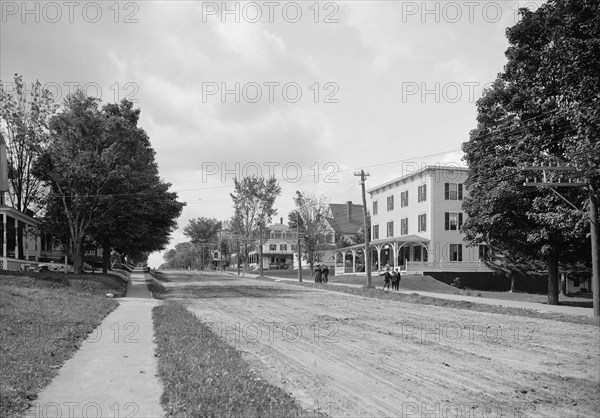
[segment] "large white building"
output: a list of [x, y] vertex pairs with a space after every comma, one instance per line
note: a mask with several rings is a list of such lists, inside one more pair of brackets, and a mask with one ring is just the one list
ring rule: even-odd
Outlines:
[[[460, 229], [465, 217], [461, 207], [464, 198], [468, 192], [464, 185], [468, 175], [468, 168], [433, 166], [428, 166], [422, 169], [370, 189], [371, 245], [373, 268], [378, 269], [387, 264], [391, 267], [399, 267], [407, 273], [421, 273], [425, 271], [490, 271], [481, 260], [488, 255], [486, 246], [468, 247], [464, 241]], [[364, 246], [358, 245], [338, 250], [338, 260], [345, 260], [345, 272], [358, 272], [362, 270], [362, 253]]]

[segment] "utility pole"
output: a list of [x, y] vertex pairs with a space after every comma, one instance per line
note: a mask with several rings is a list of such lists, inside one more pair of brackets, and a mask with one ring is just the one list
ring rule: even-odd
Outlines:
[[262, 278], [263, 274], [263, 234], [262, 229], [263, 225], [262, 218], [259, 222], [259, 267], [260, 275]]
[[371, 257], [369, 237], [370, 233], [370, 226], [368, 222], [365, 186], [366, 177], [369, 176], [369, 173], [365, 173], [363, 169], [359, 172], [355, 172], [353, 176], [360, 176], [360, 183], [362, 191], [363, 211], [364, 232], [365, 238], [365, 245], [364, 249], [365, 253], [365, 269], [367, 276], [367, 288], [373, 288], [371, 273]]
[[240, 250], [239, 235], [236, 234], [236, 257], [237, 267], [237, 271], [238, 277], [240, 274]]
[[560, 177], [557, 182], [549, 179], [549, 173], [561, 172], [565, 172], [573, 174], [577, 171], [575, 167], [563, 166], [543, 166], [524, 166], [523, 170], [541, 171], [543, 176], [543, 180], [538, 182], [536, 177], [530, 182], [528, 177], [523, 185], [537, 187], [547, 187], [560, 197], [572, 207], [580, 211], [580, 209], [554, 189], [556, 187], [587, 187], [588, 191], [589, 211], [588, 216], [590, 220], [590, 233], [592, 257], [592, 284], [593, 302], [594, 318], [600, 318], [600, 261], [599, 244], [598, 221], [598, 204], [596, 195], [596, 191], [593, 184], [589, 179], [584, 182], [580, 181], [573, 181], [573, 176], [570, 176], [566, 182]]
[[224, 270], [223, 264], [222, 249], [222, 222], [221, 225], [219, 233], [219, 239], [218, 248], [220, 259], [220, 268], [223, 272]]
[[301, 253], [301, 242], [299, 228], [299, 222], [300, 216], [298, 211], [297, 213], [297, 231], [298, 251], [298, 281], [302, 283], [302, 272]]

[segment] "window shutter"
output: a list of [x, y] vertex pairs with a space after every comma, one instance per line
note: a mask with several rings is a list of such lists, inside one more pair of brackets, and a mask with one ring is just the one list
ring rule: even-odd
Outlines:
[[460, 229], [462, 227], [463, 219], [463, 214], [464, 213], [460, 212], [458, 214], [458, 228]]
[[458, 186], [458, 200], [462, 200], [463, 198], [463, 184], [459, 183]]
[[449, 183], [445, 183], [445, 200], [449, 200]]
[[457, 244], [458, 254], [458, 260], [456, 261], [462, 261], [462, 244]]
[[445, 212], [445, 230], [449, 230], [450, 229], [449, 220], [449, 213], [447, 212]]

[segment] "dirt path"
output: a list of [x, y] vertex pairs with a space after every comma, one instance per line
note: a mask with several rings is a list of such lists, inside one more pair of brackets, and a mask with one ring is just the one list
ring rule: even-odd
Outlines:
[[307, 408], [317, 408], [331, 416], [403, 416], [522, 417], [535, 416], [568, 417], [600, 416], [600, 339], [598, 327], [519, 317], [364, 298], [333, 292], [241, 279], [205, 276], [171, 276], [172, 283], [189, 304], [189, 309], [245, 354], [246, 358], [272, 383], [290, 392]]

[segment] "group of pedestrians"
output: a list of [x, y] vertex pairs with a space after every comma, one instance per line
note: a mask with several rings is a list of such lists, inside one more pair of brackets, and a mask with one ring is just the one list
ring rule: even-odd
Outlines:
[[326, 283], [328, 282], [328, 278], [329, 270], [326, 264], [317, 264], [315, 267], [315, 271], [314, 275], [315, 283]]
[[389, 291], [390, 282], [392, 286], [392, 290], [399, 290], [399, 283], [401, 279], [401, 275], [399, 269], [400, 268], [391, 269], [389, 265], [386, 265], [384, 270], [379, 273], [380, 276], [384, 276], [384, 282], [383, 291], [387, 287]]

